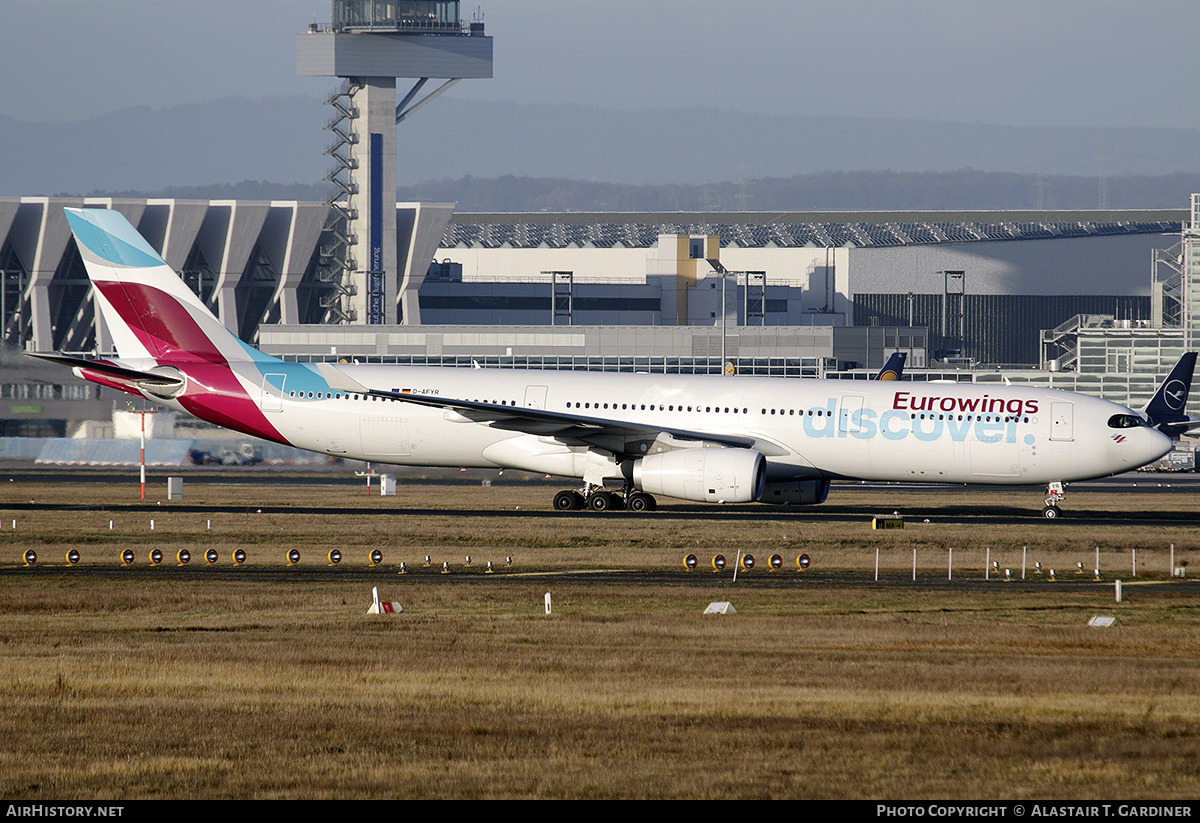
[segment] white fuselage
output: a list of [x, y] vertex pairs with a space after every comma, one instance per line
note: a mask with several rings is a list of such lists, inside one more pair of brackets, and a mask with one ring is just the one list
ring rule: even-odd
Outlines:
[[[333, 367], [348, 379], [368, 389], [399, 394], [393, 400], [332, 387], [324, 379], [305, 388], [294, 378], [277, 395], [251, 383], [254, 374], [239, 377], [268, 419], [293, 446], [329, 454], [401, 465], [517, 468], [583, 478], [582, 465], [599, 450], [547, 436], [498, 428], [455, 411], [405, 402], [404, 395], [434, 397], [540, 410], [591, 420], [681, 431], [754, 438], [754, 448], [766, 455], [768, 479], [824, 478], [998, 484], [1039, 484], [1104, 476], [1136, 468], [1170, 450], [1170, 440], [1147, 427], [1113, 428], [1113, 416], [1132, 414], [1126, 407], [1083, 395], [1036, 388], [958, 384], [418, 367], [355, 364]], [[614, 466], [605, 476], [620, 476]]]

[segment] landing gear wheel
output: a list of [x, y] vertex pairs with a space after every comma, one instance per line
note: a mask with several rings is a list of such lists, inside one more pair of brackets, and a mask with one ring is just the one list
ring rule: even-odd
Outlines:
[[1048, 505], [1043, 509], [1042, 514], [1043, 518], [1048, 519], [1057, 519], [1061, 516], [1062, 512], [1058, 506], [1052, 505]]
[[626, 497], [626, 508], [630, 511], [639, 513], [644, 512], [651, 512], [656, 510], [656, 500], [652, 495], [642, 492], [634, 492]]
[[571, 490], [563, 490], [556, 494], [553, 499], [553, 508], [557, 511], [574, 511], [582, 509], [584, 505], [584, 498], [578, 492]]
[[619, 499], [614, 493], [605, 491], [597, 491], [588, 496], [587, 501], [587, 508], [593, 511], [602, 512], [621, 508]]

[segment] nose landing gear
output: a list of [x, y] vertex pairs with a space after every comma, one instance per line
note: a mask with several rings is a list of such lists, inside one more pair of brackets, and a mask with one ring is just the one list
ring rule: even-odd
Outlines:
[[1048, 519], [1057, 519], [1062, 515], [1062, 511], [1058, 504], [1065, 496], [1062, 482], [1050, 482], [1047, 488], [1047, 495], [1042, 513], [1043, 518]]

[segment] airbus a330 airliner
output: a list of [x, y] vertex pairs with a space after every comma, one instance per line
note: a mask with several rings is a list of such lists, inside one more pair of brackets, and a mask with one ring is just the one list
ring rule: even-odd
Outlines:
[[1054, 390], [1012, 386], [801, 379], [290, 363], [255, 350], [228, 331], [119, 212], [102, 209], [65, 210], [118, 355], [116, 359], [89, 360], [54, 354], [36, 355], [71, 367], [80, 376], [249, 435], [331, 455], [400, 465], [511, 468], [571, 478], [582, 484], [554, 495], [555, 510], [654, 510], [656, 495], [710, 503], [822, 503], [833, 479], [1048, 486], [1045, 517], [1057, 517], [1064, 483], [1137, 469], [1171, 451], [1172, 441], [1128, 408], [1096, 398]]

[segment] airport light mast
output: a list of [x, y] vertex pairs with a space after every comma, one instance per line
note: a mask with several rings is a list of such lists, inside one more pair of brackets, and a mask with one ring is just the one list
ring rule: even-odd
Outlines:
[[[327, 27], [311, 24], [306, 33], [297, 35], [297, 72], [299, 76], [334, 76], [344, 81], [327, 99], [335, 114], [326, 126], [336, 138], [326, 151], [337, 163], [326, 177], [337, 189], [330, 199], [330, 231], [337, 241], [328, 251], [328, 269], [334, 291], [321, 303], [334, 323], [394, 324], [419, 315], [415, 289], [399, 295], [396, 208], [397, 124], [462, 79], [492, 77], [492, 38], [485, 35], [482, 21], [461, 22], [458, 0], [332, 0], [332, 23]], [[397, 78], [415, 79], [415, 83], [397, 104]], [[430, 78], [445, 81], [421, 97]]]
[[1182, 267], [1183, 275], [1181, 279], [1182, 309], [1182, 324], [1184, 331], [1185, 351], [1200, 351], [1200, 194], [1191, 194], [1190, 220], [1184, 225], [1182, 235]]

